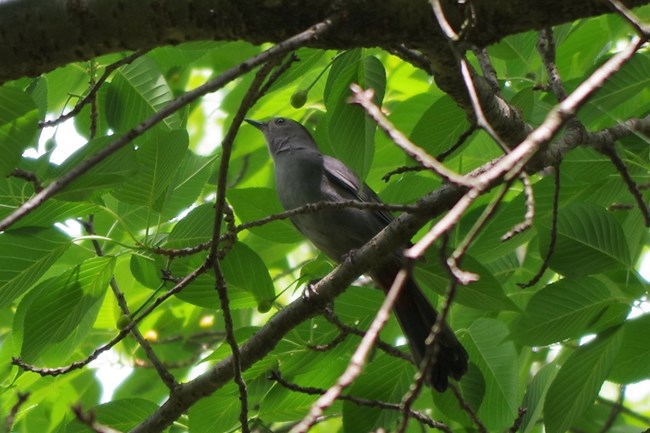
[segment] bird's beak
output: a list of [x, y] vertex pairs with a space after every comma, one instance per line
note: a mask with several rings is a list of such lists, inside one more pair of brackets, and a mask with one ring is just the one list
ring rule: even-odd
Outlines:
[[267, 124], [266, 122], [259, 121], [251, 119], [246, 118], [245, 121], [258, 129], [263, 132], [266, 130]]

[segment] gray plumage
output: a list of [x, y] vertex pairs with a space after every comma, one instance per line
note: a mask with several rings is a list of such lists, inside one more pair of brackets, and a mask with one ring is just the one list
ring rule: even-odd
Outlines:
[[[361, 202], [381, 202], [377, 195], [366, 185], [341, 161], [321, 153], [309, 132], [300, 124], [290, 119], [275, 118], [265, 123], [247, 119], [249, 123], [264, 133], [275, 167], [275, 177], [277, 193], [282, 206], [288, 210], [319, 201], [357, 200]], [[350, 251], [361, 247], [384, 228], [393, 219], [390, 213], [383, 211], [364, 210], [347, 207], [297, 215], [291, 219], [300, 232], [329, 257], [338, 262]], [[395, 305], [395, 312], [405, 334], [417, 364], [423, 359], [426, 346], [424, 342], [436, 319], [437, 313], [426, 299], [413, 279], [409, 278], [405, 284]], [[443, 391], [447, 388], [449, 376], [459, 379], [467, 370], [468, 355], [446, 323], [439, 338], [440, 348], [436, 363], [429, 373], [429, 382], [436, 390]], [[370, 275], [386, 292], [389, 288], [401, 266], [401, 256], [396, 252], [371, 270]]]

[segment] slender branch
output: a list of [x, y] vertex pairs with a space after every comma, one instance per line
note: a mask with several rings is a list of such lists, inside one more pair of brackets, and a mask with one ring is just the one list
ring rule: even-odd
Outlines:
[[522, 173], [520, 177], [524, 188], [523, 190], [526, 200], [526, 211], [524, 215], [524, 220], [520, 223], [516, 224], [513, 228], [501, 236], [500, 240], [504, 242], [532, 227], [535, 213], [534, 192], [530, 181], [530, 177], [525, 173]]
[[627, 187], [644, 219], [645, 226], [650, 228], [650, 211], [640, 190], [631, 175], [623, 160], [617, 152], [612, 142], [610, 146], [602, 147], [600, 150], [604, 155], [608, 157], [619, 173]]
[[76, 405], [72, 407], [72, 410], [75, 415], [76, 419], [87, 427], [95, 433], [121, 433], [120, 431], [99, 423], [96, 420], [95, 414], [92, 411], [84, 412], [80, 405]]
[[214, 226], [210, 252], [206, 260], [206, 265], [212, 265], [216, 278], [216, 286], [223, 315], [226, 332], [226, 340], [231, 349], [233, 360], [233, 374], [234, 380], [238, 387], [240, 404], [240, 420], [242, 433], [250, 433], [248, 422], [248, 393], [246, 384], [242, 375], [241, 358], [240, 351], [234, 333], [234, 328], [227, 288], [227, 283], [222, 271], [220, 263], [217, 259], [217, 248], [221, 230], [221, 224], [225, 217], [230, 220], [229, 231], [226, 235], [232, 246], [234, 233], [234, 220], [231, 212], [225, 216], [228, 207], [226, 203], [226, 193], [228, 172], [233, 144], [238, 130], [245, 117], [247, 111], [255, 102], [260, 95], [260, 89], [264, 80], [270, 72], [275, 63], [273, 58], [263, 66], [257, 72], [234, 117], [231, 125], [221, 145], [222, 152], [217, 183]]
[[[354, 327], [345, 324], [335, 315], [332, 309], [329, 307], [323, 311], [323, 315], [328, 321], [334, 325], [341, 331], [340, 335], [345, 336], [349, 334], [355, 335], [363, 338], [365, 336], [366, 332]], [[383, 341], [378, 337], [375, 346], [389, 355], [405, 360], [409, 362], [413, 362], [412, 358], [409, 354], [402, 351]]]
[[467, 413], [477, 427], [477, 428], [480, 433], [488, 433], [488, 429], [482, 421], [478, 416], [476, 412], [463, 397], [460, 391], [453, 383], [450, 387], [459, 404], [459, 405], [464, 412]]
[[554, 188], [552, 208], [552, 217], [549, 246], [539, 270], [537, 272], [527, 283], [518, 283], [518, 287], [525, 288], [531, 287], [539, 282], [539, 281], [548, 268], [550, 260], [554, 252], [557, 239], [557, 225], [559, 210], [560, 180], [561, 180], [560, 171], [560, 167], [559, 165], [555, 167], [554, 174]]
[[14, 168], [10, 174], [10, 176], [25, 180], [25, 181], [30, 182], [33, 186], [35, 192], [40, 192], [43, 188], [42, 184], [38, 177], [35, 173], [24, 170], [19, 168]]
[[30, 395], [30, 392], [17, 392], [17, 401], [12, 406], [7, 416], [4, 421], [4, 432], [8, 433], [14, 431], [13, 429], [16, 418], [20, 409], [27, 401]]
[[605, 422], [599, 431], [599, 433], [607, 433], [611, 429], [622, 410], [623, 404], [625, 400], [625, 395], [626, 389], [625, 385], [620, 385], [619, 390], [619, 394], [617, 400], [613, 406]]
[[618, 12], [635, 30], [639, 36], [646, 39], [650, 38], [650, 25], [641, 22], [635, 14], [631, 11], [619, 0], [606, 0], [614, 10]]
[[[401, 411], [402, 409], [400, 404], [387, 402], [378, 400], [372, 400], [344, 394], [337, 396], [337, 400], [345, 401], [349, 401], [357, 405], [362, 406], [380, 408], [384, 410]], [[305, 387], [297, 385], [288, 381], [282, 377], [279, 371], [273, 370], [270, 375], [269, 379], [278, 383], [288, 389], [297, 392], [310, 395], [324, 395], [328, 390], [312, 387]], [[451, 433], [451, 429], [446, 424], [432, 419], [428, 416], [418, 411], [411, 410], [409, 415], [421, 423], [428, 426], [442, 431], [447, 433]]]

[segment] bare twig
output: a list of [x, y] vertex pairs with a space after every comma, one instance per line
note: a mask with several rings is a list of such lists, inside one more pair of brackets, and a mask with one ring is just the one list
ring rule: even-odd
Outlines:
[[650, 211], [640, 190], [631, 175], [625, 164], [625, 163], [617, 152], [613, 142], [611, 145], [602, 147], [599, 149], [604, 155], [608, 157], [619, 173], [636, 203], [639, 210], [643, 216], [646, 227], [650, 227]]
[[506, 194], [511, 187], [512, 181], [506, 182], [499, 194], [489, 203], [477, 221], [476, 221], [455, 250], [447, 260], [446, 263], [454, 277], [462, 284], [465, 285], [478, 280], [479, 276], [470, 272], [462, 271], [458, 266], [471, 244], [485, 226], [489, 220], [493, 217]]
[[440, 259], [443, 265], [446, 269], [449, 275], [450, 284], [441, 309], [425, 341], [426, 350], [423, 358], [419, 365], [413, 382], [408, 392], [403, 396], [401, 405], [403, 409], [403, 417], [398, 429], [398, 433], [404, 433], [408, 426], [409, 413], [412, 407], [420, 393], [428, 376], [431, 366], [435, 364], [440, 350], [440, 346], [437, 342], [451, 308], [452, 303], [455, 296], [458, 283], [458, 280], [450, 267], [445, 265], [447, 250], [448, 236], [444, 236], [440, 251]]
[[401, 58], [403, 60], [424, 71], [429, 75], [433, 75], [433, 69], [430, 61], [424, 56], [419, 52], [408, 47], [403, 44], [397, 44], [399, 45], [392, 46], [388, 49], [390, 53]]
[[625, 385], [620, 385], [619, 390], [619, 394], [616, 402], [612, 406], [612, 408], [605, 422], [599, 431], [599, 433], [607, 433], [611, 429], [619, 414], [621, 413], [624, 401], [625, 401], [625, 393], [626, 389]]
[[460, 406], [463, 411], [467, 413], [477, 427], [478, 431], [481, 433], [488, 433], [487, 427], [478, 416], [476, 412], [463, 397], [460, 391], [453, 383], [450, 387]]
[[[401, 404], [388, 402], [377, 400], [373, 400], [342, 394], [335, 399], [343, 401], [349, 401], [357, 405], [362, 406], [380, 408], [385, 410], [402, 411]], [[269, 379], [278, 383], [288, 389], [297, 392], [310, 395], [324, 395], [328, 390], [312, 387], [304, 387], [290, 382], [283, 378], [278, 370], [273, 370], [270, 375]], [[451, 433], [450, 429], [446, 424], [432, 419], [428, 416], [418, 411], [411, 410], [409, 415], [424, 425], [440, 430], [447, 433]]]
[[226, 340], [230, 347], [233, 358], [234, 380], [238, 387], [240, 404], [240, 420], [242, 433], [250, 433], [248, 422], [248, 391], [242, 372], [239, 347], [234, 334], [234, 327], [231, 313], [226, 281], [218, 258], [217, 249], [220, 237], [222, 221], [230, 216], [229, 230], [226, 236], [231, 246], [234, 242], [234, 219], [232, 213], [225, 212], [229, 208], [226, 203], [226, 193], [228, 172], [233, 145], [237, 132], [243, 121], [248, 110], [260, 96], [260, 89], [265, 79], [275, 64], [276, 57], [273, 57], [257, 72], [235, 115], [228, 131], [222, 142], [222, 152], [217, 183], [215, 210], [215, 220], [213, 228], [213, 233], [210, 251], [205, 264], [211, 266], [215, 273], [217, 290], [223, 315], [226, 333]]
[[13, 429], [16, 418], [20, 409], [26, 402], [30, 396], [30, 392], [17, 392], [17, 400], [11, 408], [7, 416], [4, 421], [4, 432], [8, 433], [14, 431]]
[[525, 416], [527, 412], [527, 408], [523, 407], [519, 407], [521, 408], [518, 408], [518, 414], [510, 428], [507, 433], [517, 433], [519, 430], [523, 422]]
[[470, 125], [458, 138], [456, 142], [450, 147], [436, 156], [436, 159], [441, 162], [448, 157], [460, 147], [476, 130], [476, 125]]
[[[332, 309], [328, 307], [323, 311], [323, 315], [328, 321], [334, 325], [341, 331], [341, 335], [345, 335], [352, 334], [363, 338], [366, 333], [359, 329], [345, 324], [335, 315]], [[409, 354], [402, 351], [383, 341], [379, 338], [376, 339], [375, 346], [389, 355], [411, 362], [413, 362], [412, 358]]]
[[526, 200], [526, 211], [524, 217], [524, 221], [515, 225], [513, 228], [501, 236], [500, 240], [504, 242], [532, 227], [535, 213], [534, 193], [529, 176], [525, 173], [521, 173], [520, 179], [524, 187], [523, 193], [524, 192]]
[[10, 174], [12, 176], [30, 182], [33, 186], [35, 192], [40, 192], [43, 188], [42, 184], [36, 174], [19, 168], [14, 168]]
[[552, 219], [549, 246], [542, 264], [536, 274], [527, 283], [518, 283], [518, 286], [522, 288], [527, 288], [537, 284], [548, 268], [550, 260], [554, 252], [557, 239], [557, 225], [559, 210], [560, 178], [561, 180], [560, 171], [560, 167], [559, 165], [555, 167], [554, 174], [554, 189], [552, 209]]
[[639, 36], [646, 39], [650, 38], [650, 25], [641, 22], [635, 14], [631, 11], [619, 0], [606, 0], [614, 10], [618, 12], [635, 30]]
[[92, 411], [84, 412], [80, 405], [76, 405], [72, 407], [73, 414], [74, 413], [77, 420], [89, 428], [95, 433], [122, 433], [117, 430], [99, 423], [96, 420], [95, 414]]

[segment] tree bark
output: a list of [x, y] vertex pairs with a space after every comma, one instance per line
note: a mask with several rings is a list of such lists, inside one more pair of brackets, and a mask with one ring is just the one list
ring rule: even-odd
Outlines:
[[[199, 0], [11, 0], [0, 2], [0, 83], [27, 75], [34, 76], [74, 61], [79, 61], [116, 51], [146, 48], [197, 40], [244, 40], [256, 43], [283, 40], [332, 14], [344, 17], [333, 30], [316, 42], [315, 46], [337, 49], [364, 46], [391, 47], [401, 43], [414, 48], [438, 49], [445, 41], [434, 18], [428, 0], [350, 0], [335, 2], [328, 0], [312, 0], [305, 2], [282, 0], [251, 0], [245, 1]], [[466, 16], [473, 16], [465, 34], [467, 42], [480, 46], [489, 45], [508, 35], [555, 25], [609, 12], [607, 2], [594, 0], [474, 0], [461, 5], [454, 1], [445, 0], [445, 12], [451, 25], [458, 30]], [[627, 0], [626, 4], [631, 7], [650, 3], [646, 0]]]

